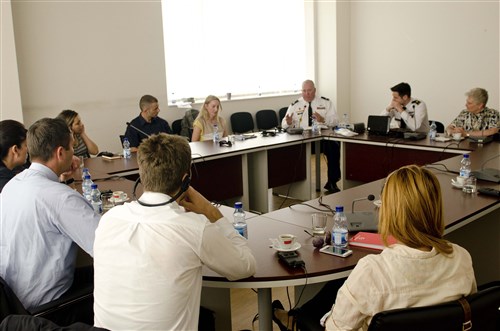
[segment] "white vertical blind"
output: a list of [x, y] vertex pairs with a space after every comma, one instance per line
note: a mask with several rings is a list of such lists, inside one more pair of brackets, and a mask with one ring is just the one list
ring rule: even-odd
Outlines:
[[162, 0], [167, 86], [170, 101], [192, 97], [202, 99], [210, 94], [221, 96], [231, 93], [233, 97], [285, 93], [300, 89], [300, 84], [305, 76], [306, 65], [304, 4], [303, 0]]

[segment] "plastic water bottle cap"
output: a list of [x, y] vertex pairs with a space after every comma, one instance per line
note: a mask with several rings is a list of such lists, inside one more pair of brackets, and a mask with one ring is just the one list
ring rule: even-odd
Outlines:
[[469, 154], [464, 154], [463, 157], [465, 158], [469, 158]]
[[343, 212], [344, 208], [343, 206], [336, 206], [336, 212]]
[[92, 177], [88, 174], [86, 175], [85, 175], [84, 179], [89, 179]]
[[235, 208], [238, 209], [242, 208], [243, 206], [242, 202], [235, 202]]
[[93, 189], [97, 189], [98, 185], [96, 184], [92, 184], [91, 187]]

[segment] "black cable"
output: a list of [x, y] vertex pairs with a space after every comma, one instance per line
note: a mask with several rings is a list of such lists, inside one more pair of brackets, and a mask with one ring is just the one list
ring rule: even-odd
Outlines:
[[483, 170], [486, 163], [494, 159], [495, 158], [499, 157], [500, 155], [500, 154], [498, 154], [488, 159], [484, 162], [483, 162], [481, 166], [481, 170]]
[[311, 205], [306, 203], [295, 203], [287, 207], [292, 208], [293, 206], [302, 205], [306, 206], [318, 211], [325, 212], [332, 212], [332, 209], [322, 209]]

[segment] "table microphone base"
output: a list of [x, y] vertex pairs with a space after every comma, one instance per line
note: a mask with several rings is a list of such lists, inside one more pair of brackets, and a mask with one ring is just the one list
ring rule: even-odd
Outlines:
[[362, 211], [358, 212], [350, 213], [346, 212], [345, 214], [347, 218], [348, 224], [348, 231], [377, 231], [378, 227], [378, 221], [377, 216], [374, 212], [368, 211]]

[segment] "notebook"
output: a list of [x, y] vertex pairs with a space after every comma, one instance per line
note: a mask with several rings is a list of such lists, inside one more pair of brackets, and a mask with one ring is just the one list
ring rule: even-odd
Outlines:
[[390, 123], [391, 119], [389, 116], [381, 115], [369, 115], [368, 120], [367, 126], [367, 130], [370, 135], [388, 135], [388, 134], [390, 130]]

